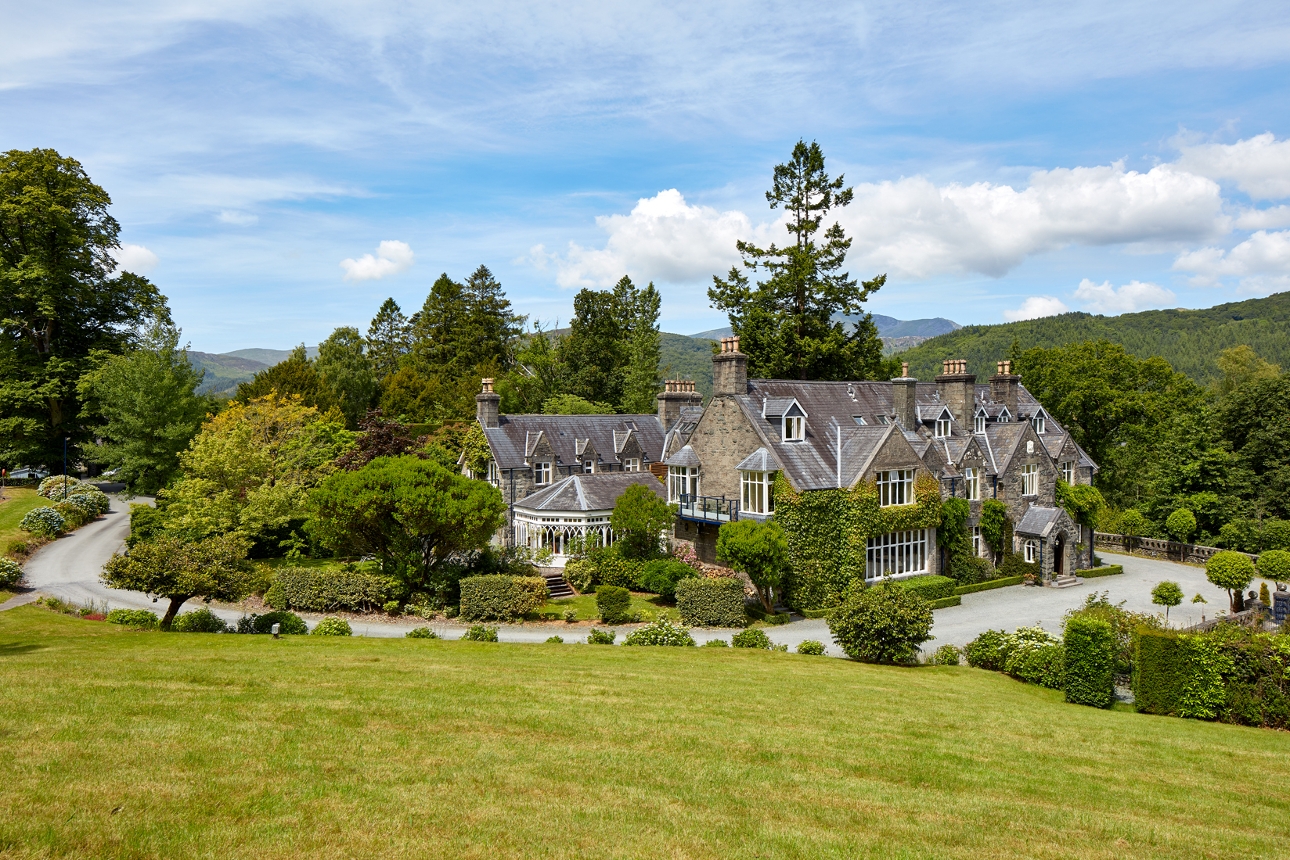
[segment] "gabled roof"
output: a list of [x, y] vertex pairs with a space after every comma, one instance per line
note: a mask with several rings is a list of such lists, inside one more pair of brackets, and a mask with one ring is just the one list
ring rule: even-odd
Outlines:
[[661, 498], [665, 498], [665, 490], [660, 481], [648, 472], [607, 472], [590, 475], [575, 474], [554, 483], [515, 503], [515, 509], [549, 514], [553, 512], [596, 512], [612, 510], [618, 499], [630, 486], [637, 485], [645, 486]]
[[694, 449], [689, 445], [685, 445], [675, 454], [668, 458], [664, 463], [669, 466], [686, 467], [692, 467], [697, 468], [701, 466], [700, 461]]
[[516, 469], [528, 466], [540, 439], [550, 445], [558, 464], [567, 466], [575, 463], [588, 443], [603, 462], [618, 463], [617, 454], [623, 449], [614, 443], [630, 431], [639, 445], [647, 462], [661, 460], [663, 451], [664, 430], [655, 414], [617, 415], [565, 415], [519, 414], [499, 416], [499, 427], [483, 429], [495, 461], [500, 469]]
[[762, 411], [763, 417], [781, 417], [787, 415], [804, 415], [805, 412], [797, 401], [795, 397], [769, 397], [763, 401]]
[[1015, 533], [1022, 536], [1047, 538], [1055, 525], [1059, 522], [1065, 512], [1060, 508], [1046, 508], [1032, 505], [1025, 513], [1014, 529]]
[[737, 465], [736, 469], [742, 471], [754, 471], [761, 472], [778, 471], [780, 466], [766, 448], [762, 447], [756, 450]]

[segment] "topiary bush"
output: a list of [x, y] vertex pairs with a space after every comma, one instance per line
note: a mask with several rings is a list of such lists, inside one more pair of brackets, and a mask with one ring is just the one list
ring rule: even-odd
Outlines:
[[139, 609], [114, 609], [107, 613], [105, 620], [110, 623], [138, 629], [157, 629], [159, 625], [159, 618], [151, 611]]
[[770, 650], [772, 646], [770, 639], [762, 630], [754, 628], [748, 628], [734, 635], [731, 641], [732, 647], [739, 648]]
[[10, 559], [4, 558], [0, 558], [0, 587], [6, 587], [14, 585], [22, 579], [23, 573], [22, 567], [16, 562]]
[[665, 618], [660, 618], [654, 622], [633, 632], [624, 639], [623, 646], [658, 646], [693, 647], [696, 643], [688, 629], [674, 624]]
[[1255, 574], [1255, 565], [1246, 554], [1225, 550], [1214, 554], [1206, 563], [1206, 578], [1213, 584], [1228, 591], [1232, 612], [1242, 611], [1243, 603], [1241, 593], [1251, 582]]
[[340, 610], [359, 611], [381, 607], [401, 594], [402, 588], [393, 577], [362, 570], [355, 565], [347, 565], [339, 569], [288, 567], [277, 570], [271, 587], [265, 593], [265, 603], [276, 609], [290, 609], [319, 612], [330, 612]]
[[607, 624], [620, 624], [629, 621], [630, 593], [626, 588], [610, 585], [599, 585], [596, 590], [596, 601], [599, 617]]
[[918, 594], [926, 600], [931, 601], [953, 596], [956, 584], [955, 580], [940, 575], [923, 575], [900, 581], [900, 585], [909, 591]]
[[404, 638], [419, 639], [439, 639], [438, 634], [429, 627], [419, 627], [407, 632]]
[[222, 633], [229, 632], [229, 626], [220, 618], [207, 608], [196, 610], [178, 615], [171, 623], [171, 630], [175, 632], [192, 633]]
[[341, 618], [333, 616], [329, 616], [320, 620], [311, 631], [311, 635], [324, 636], [352, 636], [352, 631], [351, 625], [345, 620]]
[[683, 624], [692, 626], [713, 627], [741, 627], [747, 624], [743, 583], [732, 577], [709, 578], [709, 576], [681, 580], [676, 587], [676, 600]]
[[1290, 551], [1282, 550], [1269, 550], [1260, 555], [1257, 562], [1257, 571], [1260, 576], [1278, 583], [1290, 581]]
[[958, 647], [951, 644], [947, 644], [936, 649], [932, 656], [931, 663], [934, 665], [943, 665], [958, 666], [961, 660], [962, 652]]
[[460, 581], [460, 617], [467, 621], [498, 620], [513, 620], [535, 610], [546, 601], [548, 594], [545, 580], [541, 577], [528, 577], [493, 574], [489, 575], [468, 577]]
[[1110, 708], [1114, 701], [1114, 677], [1116, 642], [1111, 625], [1103, 619], [1077, 615], [1070, 617], [1065, 626], [1065, 685], [1066, 701], [1101, 708]]
[[306, 635], [309, 631], [306, 623], [300, 616], [288, 611], [276, 611], [267, 613], [244, 616], [238, 620], [236, 629], [239, 634], [272, 634], [272, 625], [279, 624], [279, 635]]
[[992, 671], [1003, 671], [1008, 657], [1013, 647], [1013, 641], [1009, 634], [1001, 630], [987, 630], [966, 645], [964, 649], [965, 656], [969, 666]]
[[603, 631], [593, 628], [589, 632], [586, 640], [588, 644], [611, 645], [614, 643], [617, 634], [613, 631]]
[[66, 523], [63, 517], [51, 507], [38, 507], [25, 514], [20, 523], [20, 528], [33, 534], [45, 537], [55, 537], [66, 530]]
[[828, 616], [828, 624], [835, 641], [851, 659], [864, 662], [906, 664], [915, 662], [920, 645], [929, 639], [933, 616], [930, 603], [915, 593], [891, 582], [883, 582], [871, 588], [850, 592], [839, 607]]
[[669, 599], [674, 599], [676, 584], [685, 579], [694, 578], [698, 575], [693, 567], [678, 560], [669, 558], [650, 561], [643, 566], [639, 585], [643, 590], [657, 594]]
[[497, 628], [480, 625], [472, 625], [461, 638], [465, 641], [484, 642], [499, 642]]
[[823, 643], [813, 640], [805, 640], [796, 646], [796, 653], [804, 655], [820, 656], [825, 654], [825, 647]]
[[569, 561], [564, 568], [564, 577], [573, 589], [580, 594], [584, 593], [595, 583], [596, 565], [588, 559], [583, 558]]

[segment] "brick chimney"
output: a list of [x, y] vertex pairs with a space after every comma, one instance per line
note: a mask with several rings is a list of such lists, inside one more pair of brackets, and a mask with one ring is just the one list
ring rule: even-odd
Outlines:
[[476, 395], [477, 411], [477, 419], [482, 427], [490, 429], [498, 427], [500, 395], [493, 391], [494, 378], [482, 378], [482, 392]]
[[657, 395], [658, 418], [666, 431], [679, 419], [681, 408], [688, 406], [702, 406], [702, 395], [696, 391], [695, 382], [690, 380], [667, 380], [664, 384], [664, 390]]
[[739, 351], [739, 336], [720, 338], [720, 352], [713, 356], [714, 385], [713, 390], [713, 397], [747, 394], [747, 356]]
[[914, 431], [917, 421], [916, 398], [917, 379], [910, 376], [908, 362], [902, 362], [902, 375], [891, 380], [895, 413], [897, 422], [903, 430]]
[[1020, 381], [1020, 377], [1012, 373], [1011, 362], [1008, 360], [998, 361], [996, 367], [998, 373], [990, 378], [991, 392], [991, 398], [996, 402], [1003, 403], [1007, 408], [1013, 420], [1018, 418], [1018, 392]]
[[943, 373], [935, 378], [941, 402], [947, 406], [960, 430], [971, 432], [975, 400], [975, 375], [968, 373], [966, 360], [951, 360], [943, 361]]

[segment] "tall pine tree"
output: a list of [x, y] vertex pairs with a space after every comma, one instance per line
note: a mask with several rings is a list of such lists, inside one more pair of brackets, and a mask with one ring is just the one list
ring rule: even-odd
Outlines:
[[369, 326], [366, 339], [367, 355], [375, 376], [379, 381], [397, 371], [410, 346], [410, 323], [393, 297], [386, 299]]
[[646, 413], [655, 411], [658, 390], [661, 338], [658, 326], [661, 297], [651, 281], [644, 289], [635, 290], [630, 303], [629, 327], [627, 333], [621, 411], [628, 413]]
[[486, 266], [481, 265], [465, 280], [464, 297], [466, 305], [466, 318], [460, 341], [458, 362], [467, 371], [484, 365], [494, 365], [500, 370], [507, 368], [513, 363], [516, 346], [526, 318], [515, 313], [500, 284]]

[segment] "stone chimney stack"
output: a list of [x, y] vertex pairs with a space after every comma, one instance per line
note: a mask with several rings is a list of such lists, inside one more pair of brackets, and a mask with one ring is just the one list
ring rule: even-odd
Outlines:
[[903, 430], [911, 431], [915, 429], [917, 422], [916, 395], [917, 380], [909, 375], [909, 364], [905, 361], [902, 365], [902, 376], [891, 380], [893, 393], [894, 408], [897, 422]]
[[678, 419], [682, 408], [688, 406], [702, 406], [702, 395], [696, 391], [695, 382], [690, 380], [667, 380], [664, 384], [664, 390], [657, 395], [658, 417], [665, 431], [671, 428]]
[[1020, 377], [1012, 373], [1011, 361], [1004, 360], [996, 363], [997, 373], [990, 378], [991, 392], [991, 398], [996, 402], [1003, 403], [1007, 408], [1013, 420], [1018, 418], [1018, 393], [1020, 382]]
[[482, 378], [482, 392], [476, 395], [477, 411], [477, 419], [482, 427], [490, 429], [499, 427], [499, 413], [500, 395], [493, 391], [494, 378]]
[[949, 408], [954, 420], [961, 430], [971, 431], [975, 401], [975, 375], [967, 373], [967, 362], [963, 360], [945, 360], [942, 373], [935, 378], [940, 399]]
[[714, 385], [713, 390], [713, 397], [747, 394], [747, 356], [739, 351], [739, 336], [720, 338], [720, 352], [713, 356]]

